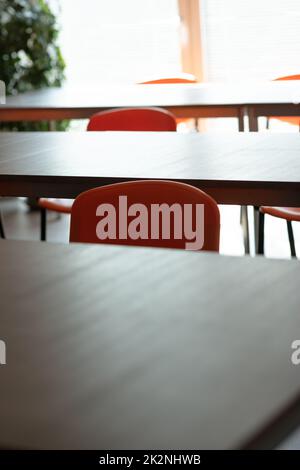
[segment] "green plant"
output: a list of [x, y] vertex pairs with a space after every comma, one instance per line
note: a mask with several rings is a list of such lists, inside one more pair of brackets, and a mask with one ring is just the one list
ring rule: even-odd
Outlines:
[[[51, 86], [61, 86], [64, 78], [65, 64], [57, 41], [59, 32], [56, 19], [46, 0], [0, 0], [0, 78], [5, 82], [8, 95]], [[47, 130], [47, 122], [21, 122], [17, 123], [0, 123], [1, 129], [36, 130]], [[67, 122], [59, 122], [58, 127], [62, 129], [66, 128]]]

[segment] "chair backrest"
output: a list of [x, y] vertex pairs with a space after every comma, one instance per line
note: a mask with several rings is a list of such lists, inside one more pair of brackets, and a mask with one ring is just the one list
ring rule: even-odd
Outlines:
[[216, 203], [209, 195], [194, 187], [186, 184], [171, 181], [151, 180], [143, 180], [114, 184], [93, 189], [80, 194], [76, 199], [72, 207], [70, 237], [70, 242], [97, 243], [104, 243], [139, 246], [146, 246], [219, 251], [220, 214]]
[[292, 80], [300, 80], [300, 74], [297, 74], [293, 75], [285, 76], [274, 79], [274, 81]]
[[89, 131], [176, 131], [176, 118], [167, 110], [159, 108], [121, 108], [112, 110], [100, 112], [91, 117], [87, 129]]
[[[299, 117], [293, 116], [275, 116], [271, 118], [276, 120], [284, 122], [289, 124], [298, 126], [300, 129], [300, 122]], [[283, 81], [296, 80], [300, 80], [300, 74], [294, 74], [296, 75], [291, 75], [279, 77], [273, 80], [274, 81]]]
[[197, 83], [197, 80], [195, 76], [191, 74], [182, 73], [182, 74], [175, 75], [170, 77], [164, 77], [152, 79], [141, 82], [138, 83], [140, 84], [182, 84], [187, 83], [185, 84], [192, 83]]

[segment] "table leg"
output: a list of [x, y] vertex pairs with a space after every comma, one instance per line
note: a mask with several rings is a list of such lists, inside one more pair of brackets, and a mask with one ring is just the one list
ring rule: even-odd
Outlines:
[[246, 206], [241, 206], [241, 227], [242, 225], [244, 244], [245, 254], [250, 254], [250, 249], [249, 230], [248, 210], [248, 207]]
[[249, 127], [249, 131], [252, 132], [258, 132], [258, 117], [255, 112], [255, 108], [253, 107], [248, 107], [248, 113]]
[[56, 131], [56, 121], [51, 120], [48, 124], [49, 124], [49, 131], [53, 132]]
[[[259, 254], [258, 238], [259, 240], [259, 207], [255, 206], [254, 209], [254, 244], [255, 254]], [[248, 107], [248, 111], [249, 129], [250, 132], [258, 132], [258, 117], [255, 112], [255, 108], [253, 107]]]
[[259, 254], [259, 230], [260, 226], [259, 221], [259, 208], [258, 206], [254, 206], [253, 208], [254, 214], [253, 212], [254, 224], [254, 243], [255, 255]]
[[238, 119], [238, 128], [239, 132], [244, 132], [245, 128], [244, 127], [244, 118], [245, 112], [244, 108], [240, 108], [239, 110]]
[[[240, 220], [243, 232], [243, 236], [244, 244], [245, 254], [250, 254], [249, 230], [248, 210], [247, 206], [241, 206], [240, 211]], [[245, 130], [244, 121], [245, 113], [245, 109], [246, 108], [242, 107], [239, 109], [238, 118], [238, 128], [239, 132], [244, 132]]]

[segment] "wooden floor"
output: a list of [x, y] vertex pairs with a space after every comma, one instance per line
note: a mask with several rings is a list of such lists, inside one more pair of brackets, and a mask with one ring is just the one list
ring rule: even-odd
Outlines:
[[[13, 198], [2, 198], [0, 205], [4, 223], [6, 238], [10, 239], [33, 240], [39, 240], [40, 234], [40, 215], [39, 211], [30, 211], [24, 200]], [[49, 241], [54, 242], [68, 242], [69, 222], [69, 216], [61, 216], [54, 213], [49, 213], [47, 227], [48, 231]]]
[[[0, 206], [3, 216], [6, 234], [6, 237], [10, 239], [33, 240], [39, 240], [40, 218], [39, 212], [30, 212], [24, 201], [20, 199], [10, 198], [2, 198], [0, 202]], [[243, 246], [242, 232], [239, 222], [239, 207], [235, 206], [221, 206], [221, 243], [220, 250], [222, 254], [231, 255], [243, 255], [244, 251]], [[266, 221], [265, 235], [266, 243], [266, 256], [276, 258], [289, 258], [290, 254], [285, 221], [266, 216]], [[68, 243], [69, 229], [69, 216], [49, 213], [48, 218], [47, 230], [48, 230], [47, 238], [49, 242], [59, 242]], [[294, 223], [294, 231], [297, 251], [300, 258], [300, 224]], [[249, 209], [250, 226], [252, 224], [252, 210]]]

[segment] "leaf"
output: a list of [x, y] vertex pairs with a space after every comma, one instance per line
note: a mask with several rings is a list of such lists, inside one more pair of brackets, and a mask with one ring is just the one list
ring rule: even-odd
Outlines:
[[[0, 79], [6, 83], [7, 94], [14, 94], [45, 87], [61, 86], [65, 78], [64, 74], [65, 64], [58, 42], [59, 33], [56, 18], [45, 0], [0, 0]], [[44, 123], [0, 123], [0, 130], [6, 129], [33, 130], [48, 130]], [[59, 129], [66, 129], [68, 123], [64, 122], [57, 125]]]

